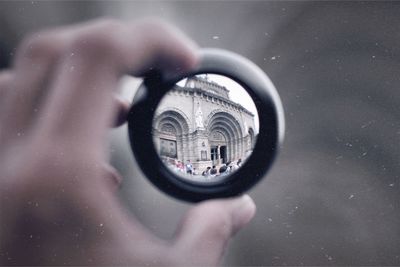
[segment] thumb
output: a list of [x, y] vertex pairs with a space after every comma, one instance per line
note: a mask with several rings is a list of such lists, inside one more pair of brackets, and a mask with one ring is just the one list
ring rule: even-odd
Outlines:
[[230, 238], [250, 221], [255, 216], [256, 207], [253, 201], [247, 194], [241, 197], [230, 199], [206, 201], [190, 209], [182, 221], [181, 225], [177, 232], [174, 249], [182, 260], [184, 265], [201, 265], [205, 266], [217, 265], [222, 257], [226, 246]]

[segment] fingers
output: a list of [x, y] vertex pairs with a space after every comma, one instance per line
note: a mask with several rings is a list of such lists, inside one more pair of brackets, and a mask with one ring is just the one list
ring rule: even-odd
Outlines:
[[[125, 47], [131, 52], [132, 58], [125, 61], [125, 65], [135, 76], [140, 76], [147, 72], [151, 69], [156, 68], [161, 70], [167, 75], [171, 73], [176, 74], [193, 68], [198, 62], [198, 58], [196, 52], [198, 48], [196, 44], [179, 30], [164, 22], [153, 19], [146, 19], [141, 21], [136, 22], [137, 34], [140, 36], [146, 37], [146, 41], [138, 43], [137, 49], [133, 50], [130, 46]], [[134, 59], [138, 59], [141, 64], [137, 64]]]
[[255, 214], [256, 208], [254, 202], [247, 194], [238, 198], [226, 200], [215, 200], [205, 202], [191, 209], [185, 217], [177, 234], [175, 244], [175, 251], [180, 257], [185, 259], [184, 265], [197, 265], [210, 266], [218, 264], [223, 254], [228, 241], [231, 237], [251, 220]]
[[58, 68], [54, 79], [53, 88], [48, 103], [43, 112], [45, 126], [41, 124], [52, 136], [62, 136], [78, 140], [82, 143], [98, 145], [103, 139], [107, 128], [112, 120], [112, 114], [113, 106], [111, 100], [112, 90], [117, 87], [118, 80], [123, 73], [129, 71], [135, 74], [141, 74], [157, 65], [165, 71], [184, 71], [196, 64], [196, 55], [192, 44], [182, 34], [168, 26], [155, 22], [142, 22], [127, 26], [115, 22], [105, 21], [84, 26], [76, 34], [67, 53], [72, 56], [64, 57]]
[[114, 191], [115, 191], [119, 188], [121, 184], [123, 179], [122, 177], [115, 168], [108, 164], [104, 164], [104, 166], [103, 167], [106, 174], [107, 183], [108, 183], [110, 188]]
[[129, 113], [130, 107], [130, 103], [127, 101], [116, 97], [115, 99], [115, 103], [116, 109], [113, 124], [112, 126], [116, 127], [120, 126], [126, 122], [128, 113]]
[[[14, 65], [16, 77], [20, 77], [13, 84], [13, 91], [7, 102], [7, 108], [5, 114], [14, 114], [1, 119], [10, 137], [26, 135], [35, 118], [40, 117], [40, 123], [36, 132], [46, 138], [52, 137], [43, 134], [42, 129], [46, 129], [59, 136], [68, 136], [71, 140], [81, 136], [81, 140], [99, 141], [104, 135], [105, 130], [114, 120], [112, 112], [114, 108], [110, 95], [122, 73], [127, 72], [140, 75], [156, 67], [166, 72], [178, 72], [186, 70], [196, 64], [195, 45], [180, 32], [168, 25], [152, 20], [146, 20], [129, 24], [123, 24], [108, 20], [97, 21], [97, 22], [61, 28], [32, 35], [19, 47]], [[123, 105], [117, 117], [116, 125], [123, 123], [127, 105]]]
[[8, 116], [2, 120], [2, 123], [7, 126], [7, 136], [15, 136], [17, 132], [19, 136], [26, 135], [30, 124], [40, 108], [41, 101], [45, 96], [47, 84], [49, 81], [53, 69], [66, 44], [65, 40], [67, 39], [65, 36], [67, 31], [63, 30], [52, 31], [37, 33], [25, 39], [17, 50], [17, 53], [13, 68], [14, 77], [18, 77], [12, 81], [12, 90], [10, 91], [4, 109], [5, 114], [12, 114], [12, 116]]

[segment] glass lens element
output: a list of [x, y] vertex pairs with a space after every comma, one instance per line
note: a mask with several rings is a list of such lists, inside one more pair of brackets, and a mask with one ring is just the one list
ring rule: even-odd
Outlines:
[[181, 178], [199, 183], [210, 183], [222, 180], [241, 167], [253, 150], [259, 127], [258, 113], [253, 100], [243, 87], [233, 80], [225, 76], [213, 74], [198, 74], [179, 81], [162, 99], [155, 113], [152, 132], [155, 148], [163, 162], [170, 170]]

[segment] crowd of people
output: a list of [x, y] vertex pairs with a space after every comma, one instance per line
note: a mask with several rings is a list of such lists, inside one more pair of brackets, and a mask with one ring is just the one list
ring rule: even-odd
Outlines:
[[165, 165], [175, 172], [179, 173], [179, 174], [191, 177], [195, 176], [199, 177], [203, 177], [206, 179], [211, 179], [215, 177], [221, 176], [225, 176], [237, 170], [243, 164], [241, 158], [236, 161], [232, 161], [222, 164], [218, 166], [215, 165], [207, 167], [205, 170], [201, 171], [193, 167], [193, 165], [190, 160], [187, 160], [186, 163], [182, 161], [173, 158], [163, 157], [162, 160]]
[[162, 160], [164, 164], [174, 171], [182, 174], [186, 174], [191, 176], [194, 175], [198, 175], [196, 168], [194, 168], [189, 159], [186, 163], [186, 165], [184, 162], [173, 158], [163, 157]]
[[202, 176], [208, 177], [210, 178], [218, 176], [223, 176], [233, 172], [238, 169], [241, 165], [242, 164], [242, 160], [240, 159], [235, 162], [234, 161], [223, 164], [217, 168], [215, 165], [211, 167], [207, 167], [202, 173]]

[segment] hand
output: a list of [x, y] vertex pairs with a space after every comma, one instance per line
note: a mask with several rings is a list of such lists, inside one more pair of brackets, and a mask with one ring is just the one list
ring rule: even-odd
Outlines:
[[231, 236], [251, 220], [255, 213], [255, 205], [248, 196], [227, 200], [215, 200], [202, 203], [191, 209], [183, 219], [173, 240], [167, 241], [159, 239], [142, 226], [135, 218], [123, 209], [114, 193], [121, 176], [107, 163], [106, 136], [108, 128], [117, 121], [122, 124], [129, 105], [116, 99], [113, 93], [121, 76], [128, 72], [140, 76], [152, 67], [160, 68], [165, 72], [175, 73], [188, 70], [197, 64], [196, 47], [189, 39], [172, 27], [160, 22], [147, 20], [128, 24], [107, 20], [93, 22], [36, 33], [25, 40], [17, 51], [13, 67], [0, 73], [0, 253], [1, 263], [7, 265], [17, 264], [26, 265], [46, 264], [51, 265], [121, 265], [216, 265], [220, 260], [227, 242]]

